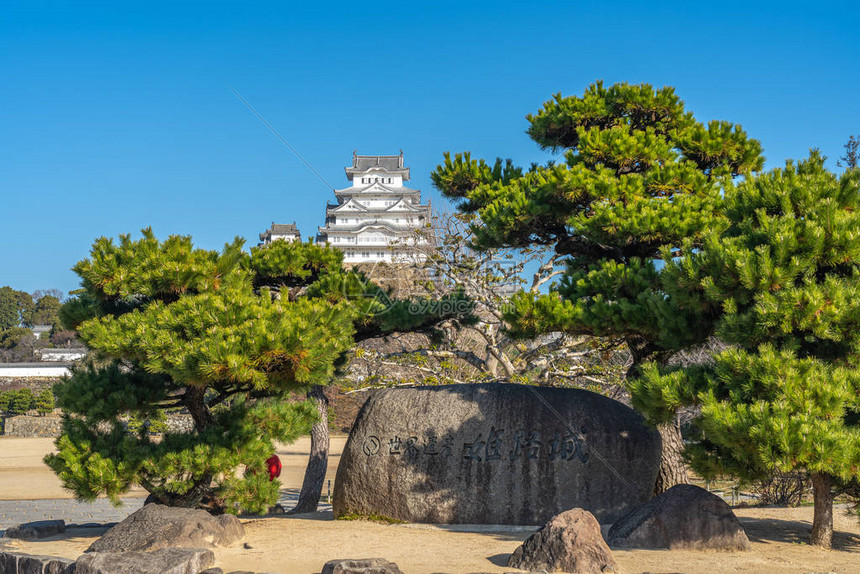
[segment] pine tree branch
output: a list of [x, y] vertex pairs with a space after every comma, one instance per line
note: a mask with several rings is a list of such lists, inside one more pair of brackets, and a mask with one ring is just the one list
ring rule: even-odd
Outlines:
[[[439, 377], [439, 372], [429, 368], [416, 365], [404, 365], [390, 361], [379, 361], [379, 364], [384, 365], [402, 368], [408, 368], [430, 374], [436, 377]], [[468, 384], [464, 381], [447, 375], [442, 375], [447, 379], [457, 384]]]
[[383, 359], [388, 359], [418, 355], [436, 358], [458, 358], [467, 362], [483, 372], [488, 372], [485, 361], [473, 352], [469, 351], [453, 350], [440, 350], [421, 349], [413, 351], [407, 351], [396, 353], [391, 353], [383, 355]]
[[555, 264], [560, 255], [556, 253], [554, 254], [543, 264], [539, 268], [535, 273], [529, 291], [533, 293], [537, 293], [542, 285], [543, 285], [552, 278], [563, 274], [565, 270], [554, 270]]

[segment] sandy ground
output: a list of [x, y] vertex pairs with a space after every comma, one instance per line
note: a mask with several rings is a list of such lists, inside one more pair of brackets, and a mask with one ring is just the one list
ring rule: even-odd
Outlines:
[[[240, 546], [214, 549], [217, 564], [225, 570], [247, 570], [296, 574], [319, 573], [325, 561], [336, 558], [384, 557], [397, 563], [406, 574], [487, 572], [500, 573], [513, 570], [504, 566], [510, 554], [531, 533], [523, 529], [469, 532], [462, 528], [437, 527], [424, 525], [389, 525], [360, 521], [333, 521], [329, 512], [313, 518], [277, 517], [244, 521], [249, 550]], [[752, 542], [753, 550], [748, 552], [646, 551], [614, 551], [615, 558], [624, 573], [682, 573], [693, 574], [835, 572], [841, 574], [860, 573], [860, 526], [841, 511], [836, 514], [835, 550], [817, 550], [806, 544], [812, 512], [810, 507], [795, 509], [753, 508], [736, 510]], [[1, 546], [29, 553], [77, 557], [102, 531], [97, 530], [67, 531], [66, 536], [31, 542], [9, 541]]]
[[[226, 570], [246, 570], [288, 573], [318, 573], [327, 560], [338, 558], [383, 557], [398, 563], [406, 574], [486, 572], [500, 573], [512, 570], [504, 566], [510, 554], [532, 531], [523, 528], [441, 527], [422, 525], [391, 525], [360, 521], [334, 521], [329, 513], [319, 513], [310, 517], [278, 517], [244, 520], [249, 550], [240, 546], [215, 549], [217, 564]], [[835, 511], [834, 550], [824, 551], [810, 547], [807, 543], [812, 517], [812, 508], [740, 508], [735, 509], [754, 547], [750, 552], [642, 551], [614, 551], [615, 558], [624, 572], [633, 573], [782, 573], [836, 572], [842, 574], [860, 574], [860, 524], [843, 509]], [[66, 496], [49, 471], [40, 468], [38, 460], [53, 446], [49, 439], [4, 439], [0, 443], [0, 498], [49, 498], [54, 494]], [[61, 536], [32, 542], [0, 539], [0, 547], [29, 553], [76, 557], [104, 531], [99, 529], [74, 529]], [[279, 449], [284, 465], [283, 478], [287, 487], [300, 487], [308, 447], [307, 440]], [[338, 436], [333, 442], [334, 452], [340, 453], [345, 439]], [[335, 464], [331, 464], [330, 477], [333, 481]]]
[[[54, 451], [53, 438], [32, 438], [0, 437], [0, 500], [57, 499], [69, 499], [74, 497], [64, 489], [54, 473], [41, 460], [47, 454]], [[309, 438], [303, 438], [290, 445], [280, 445], [277, 451], [282, 461], [283, 468], [280, 480], [285, 488], [301, 488], [308, 457], [310, 443]], [[332, 453], [330, 457], [327, 478], [333, 487], [335, 475], [341, 452], [346, 440], [346, 436], [334, 436], [331, 440]], [[141, 489], [134, 489], [127, 496], [146, 497], [146, 492]], [[322, 494], [327, 494], [328, 481]]]

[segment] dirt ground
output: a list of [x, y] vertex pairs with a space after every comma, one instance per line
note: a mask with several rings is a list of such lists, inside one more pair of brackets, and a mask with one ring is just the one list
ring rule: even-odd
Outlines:
[[[360, 521], [335, 521], [329, 513], [320, 513], [311, 517], [278, 517], [244, 520], [248, 549], [241, 546], [214, 549], [217, 564], [225, 570], [245, 570], [290, 573], [318, 573], [327, 560], [338, 558], [383, 557], [398, 563], [406, 574], [488, 572], [499, 573], [513, 570], [505, 567], [509, 555], [532, 531], [524, 528], [446, 527], [407, 524], [391, 525]], [[810, 547], [807, 543], [812, 517], [812, 507], [796, 508], [739, 508], [735, 510], [753, 545], [750, 552], [718, 552], [619, 550], [613, 553], [624, 573], [772, 573], [836, 572], [842, 574], [860, 574], [860, 524], [843, 509], [836, 509], [834, 550], [824, 551]], [[65, 495], [49, 471], [40, 469], [38, 460], [52, 448], [50, 439], [2, 439], [0, 445], [0, 499], [49, 498], [57, 494]], [[104, 530], [81, 529], [41, 541], [0, 540], [0, 547], [29, 553], [76, 557]], [[283, 478], [287, 487], [300, 487], [307, 450], [307, 440], [279, 449], [284, 465]], [[337, 437], [333, 442], [334, 452], [341, 452], [345, 438]], [[337, 457], [333, 457], [329, 475], [333, 481]]]

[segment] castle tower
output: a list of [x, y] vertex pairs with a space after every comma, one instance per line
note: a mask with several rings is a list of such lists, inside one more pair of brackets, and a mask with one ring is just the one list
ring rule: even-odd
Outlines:
[[317, 242], [327, 242], [344, 252], [344, 262], [352, 264], [382, 262], [409, 262], [422, 258], [415, 253], [414, 245], [422, 240], [415, 231], [430, 223], [430, 204], [421, 204], [420, 190], [404, 187], [404, 181], [410, 180], [410, 169], [404, 166], [402, 150], [399, 156], [358, 155], [354, 152], [352, 165], [345, 168], [347, 179], [352, 182], [352, 186], [335, 191], [337, 204], [327, 204], [325, 226], [318, 229]]
[[260, 241], [259, 246], [267, 245], [276, 240], [284, 240], [289, 242], [296, 241], [301, 242], [301, 235], [296, 226], [295, 221], [291, 224], [277, 224], [273, 222], [270, 228], [259, 235]]

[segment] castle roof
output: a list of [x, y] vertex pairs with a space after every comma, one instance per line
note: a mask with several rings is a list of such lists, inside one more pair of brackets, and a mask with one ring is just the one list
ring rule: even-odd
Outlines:
[[422, 213], [428, 211], [430, 204], [412, 204], [402, 199], [390, 206], [380, 207], [368, 207], [353, 198], [342, 203], [336, 204], [327, 203], [326, 210], [327, 214], [343, 211], [348, 212], [362, 212], [372, 214], [382, 214], [388, 212], [396, 213], [399, 212], [407, 212]]
[[420, 193], [420, 190], [410, 188], [402, 186], [398, 187], [390, 186], [377, 182], [362, 186], [351, 187], [335, 190], [334, 192], [337, 196], [346, 195], [350, 195], [366, 193], [393, 194], [415, 194]]
[[273, 222], [270, 228], [259, 235], [261, 241], [265, 241], [266, 238], [275, 235], [300, 235], [295, 222], [291, 224], [277, 224]]
[[343, 203], [335, 205], [327, 204], [326, 208], [326, 212], [347, 211], [357, 211], [368, 212], [369, 209], [353, 198], [351, 198]]
[[385, 229], [399, 235], [412, 235], [416, 230], [416, 228], [407, 228], [396, 226], [380, 220], [366, 221], [350, 226], [339, 226], [335, 228], [329, 227], [318, 227], [318, 233], [325, 235], [332, 234], [338, 234], [347, 232], [351, 234], [373, 228]]
[[367, 173], [373, 171], [379, 171], [391, 174], [402, 176], [404, 180], [409, 180], [409, 167], [404, 167], [403, 160], [403, 152], [398, 155], [359, 155], [354, 152], [352, 165], [345, 168], [347, 178], [352, 181], [354, 175]]

